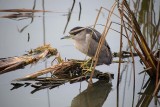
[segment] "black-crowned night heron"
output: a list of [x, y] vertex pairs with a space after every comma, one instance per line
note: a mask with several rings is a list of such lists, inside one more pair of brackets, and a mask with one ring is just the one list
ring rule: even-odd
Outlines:
[[[64, 39], [71, 38], [74, 40], [74, 45], [78, 50], [87, 55], [90, 57], [94, 57], [95, 54], [98, 46], [98, 42], [99, 42], [101, 37], [101, 33], [100, 33], [96, 30], [92, 28], [88, 27], [76, 27], [72, 29], [71, 29], [69, 33], [71, 35], [67, 36], [64, 37], [60, 39]], [[110, 48], [107, 42], [105, 40], [104, 43], [99, 54], [99, 56], [97, 64], [98, 65], [104, 64], [108, 65], [112, 63], [112, 53]]]

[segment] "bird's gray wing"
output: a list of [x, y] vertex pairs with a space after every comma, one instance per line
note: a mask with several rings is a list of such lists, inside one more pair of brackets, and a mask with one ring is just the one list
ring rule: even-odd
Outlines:
[[[93, 31], [92, 38], [97, 42], [99, 42], [102, 34], [96, 30], [92, 28], [89, 27], [85, 30], [88, 30], [86, 31], [92, 33]], [[104, 44], [105, 46], [108, 47], [109, 50], [110, 48], [107, 42], [106, 41], [105, 39]]]

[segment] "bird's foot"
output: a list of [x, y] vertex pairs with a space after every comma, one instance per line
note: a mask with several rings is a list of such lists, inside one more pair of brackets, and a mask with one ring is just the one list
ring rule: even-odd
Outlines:
[[88, 75], [89, 74], [90, 75], [92, 71], [92, 68], [90, 67], [85, 68], [81, 69], [85, 72], [83, 72], [84, 75]]
[[84, 62], [81, 66], [83, 68], [90, 66], [92, 61], [92, 58], [90, 58]]

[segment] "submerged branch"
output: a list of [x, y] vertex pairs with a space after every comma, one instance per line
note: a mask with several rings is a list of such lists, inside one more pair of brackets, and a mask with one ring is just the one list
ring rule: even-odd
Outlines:
[[[66, 83], [66, 82], [70, 82], [70, 84], [86, 80], [87, 81], [90, 77], [91, 73], [90, 71], [89, 73], [87, 69], [83, 69], [82, 66], [85, 62], [77, 60], [68, 60], [70, 61], [62, 62], [60, 64], [54, 65], [50, 67], [36, 72], [28, 75], [22, 78], [20, 78], [13, 80], [11, 84], [15, 87], [11, 88], [13, 89], [11, 90], [16, 89], [22, 86], [25, 86], [26, 83], [30, 83], [30, 85], [34, 88], [36, 88], [30, 93], [34, 93], [40, 90], [48, 88], [51, 89]], [[103, 73], [97, 70], [95, 70], [93, 77], [94, 78], [101, 80], [106, 80], [104, 81], [108, 82], [115, 77], [113, 76], [115, 75], [108, 73]], [[38, 77], [48, 73], [51, 73], [51, 77]]]
[[138, 54], [137, 53], [133, 53], [126, 51], [122, 51], [121, 53], [119, 52], [115, 52], [113, 53], [113, 57], [118, 57], [125, 58], [132, 57], [131, 53], [132, 54], [134, 55], [132, 56], [138, 56]]

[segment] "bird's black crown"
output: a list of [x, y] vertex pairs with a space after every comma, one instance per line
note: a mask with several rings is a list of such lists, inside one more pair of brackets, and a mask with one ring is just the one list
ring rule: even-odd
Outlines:
[[78, 34], [79, 33], [85, 29], [86, 28], [82, 27], [77, 26], [79, 27], [74, 27], [74, 28], [70, 30], [69, 34], [74, 35]]

